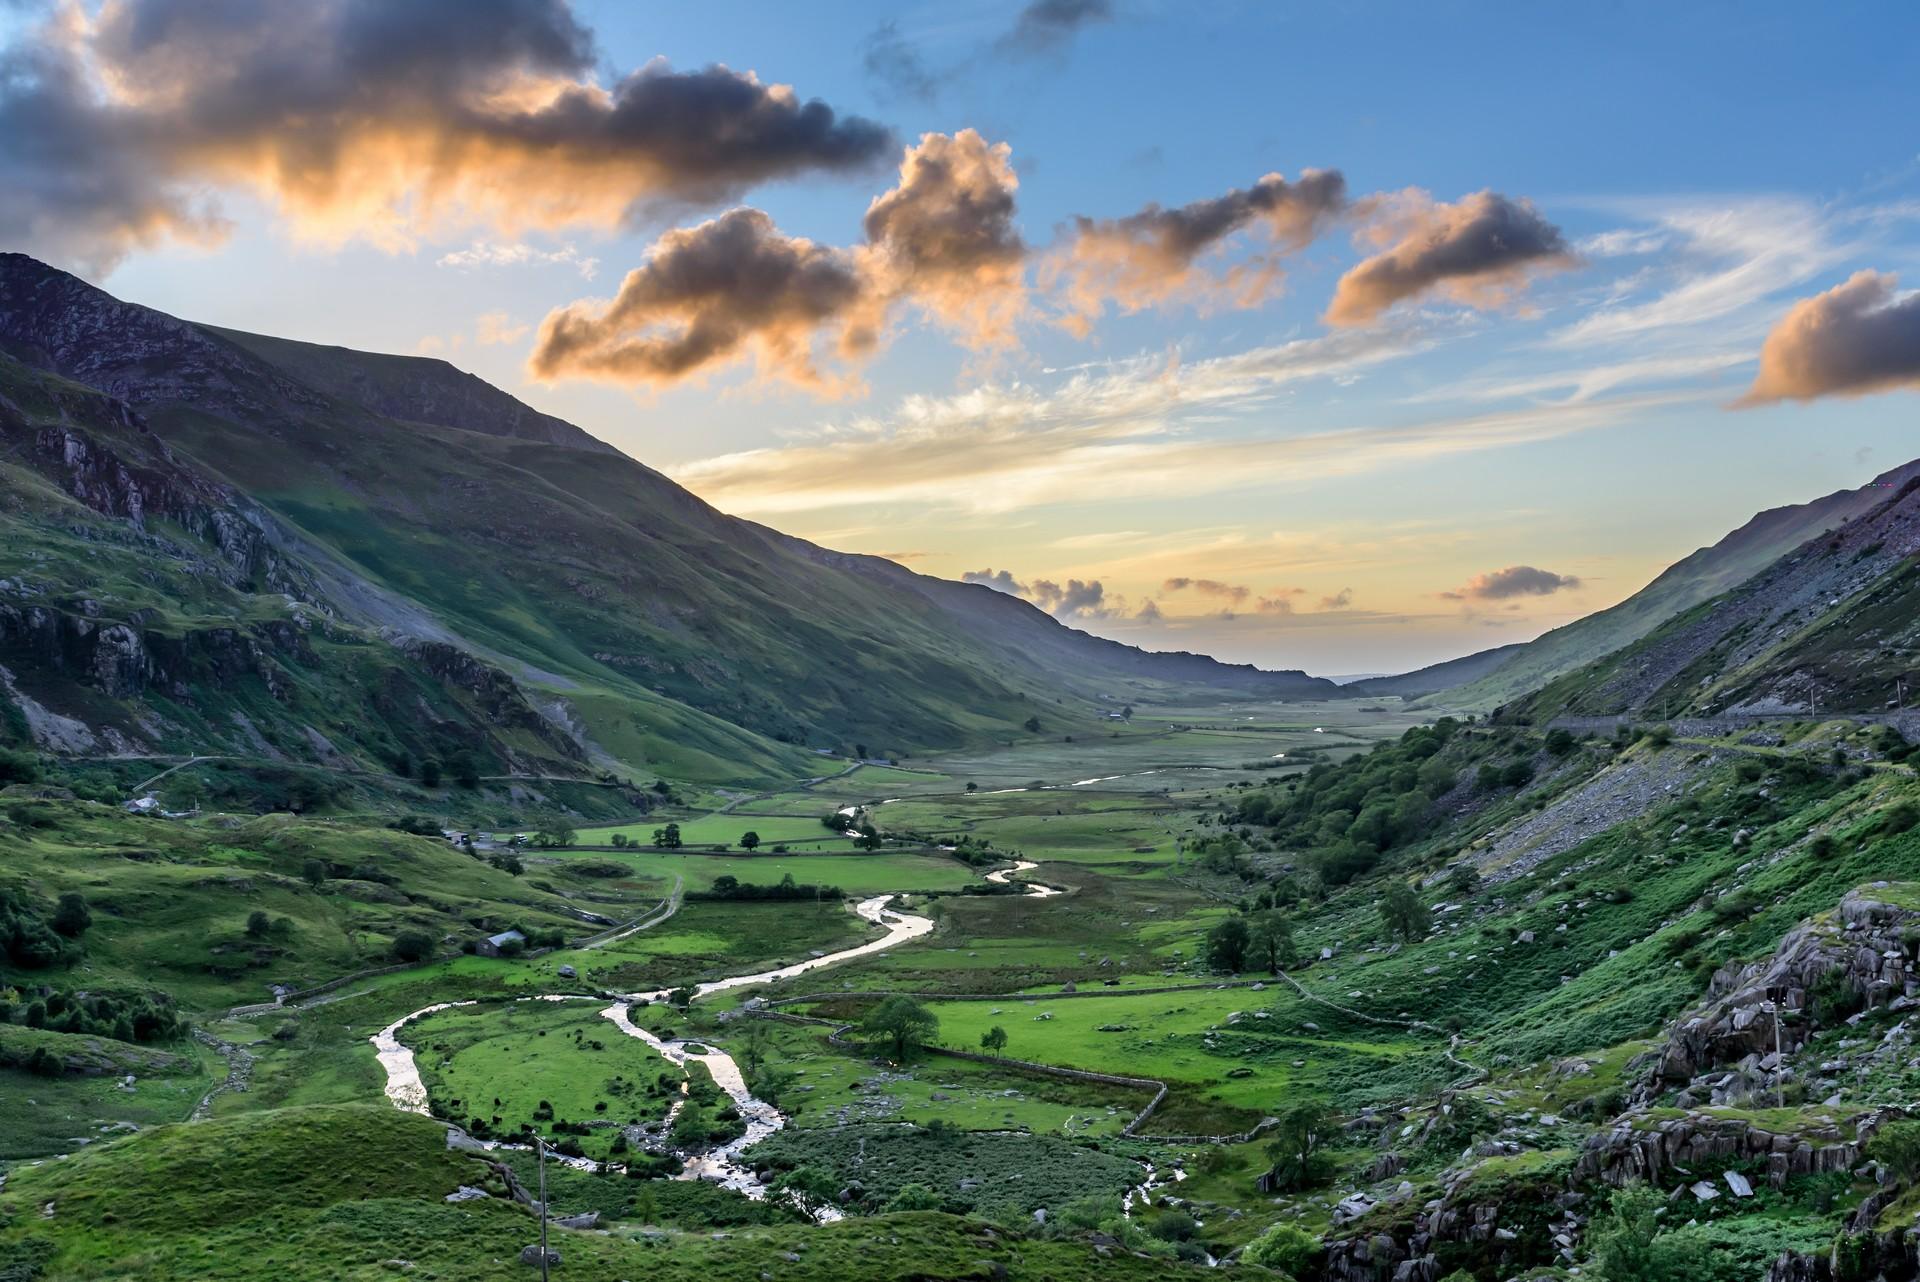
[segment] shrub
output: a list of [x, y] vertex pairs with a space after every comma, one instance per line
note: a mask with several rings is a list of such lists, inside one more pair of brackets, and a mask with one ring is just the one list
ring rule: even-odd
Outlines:
[[1882, 1166], [1896, 1179], [1904, 1183], [1910, 1183], [1920, 1176], [1920, 1120], [1904, 1120], [1892, 1122], [1882, 1127], [1873, 1137], [1867, 1147], [1867, 1155]]
[[391, 946], [392, 955], [399, 960], [406, 962], [415, 962], [424, 960], [432, 955], [434, 944], [433, 938], [424, 931], [414, 930], [402, 931], [395, 937]]
[[1316, 1265], [1323, 1249], [1320, 1239], [1293, 1224], [1277, 1223], [1268, 1229], [1245, 1248], [1241, 1257], [1244, 1261], [1298, 1276], [1308, 1275]]

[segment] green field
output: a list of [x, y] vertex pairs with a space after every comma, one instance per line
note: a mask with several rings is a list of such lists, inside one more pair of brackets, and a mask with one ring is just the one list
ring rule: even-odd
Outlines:
[[626, 865], [649, 886], [667, 886], [678, 875], [690, 891], [706, 890], [717, 877], [728, 876], [753, 884], [775, 884], [790, 875], [799, 883], [841, 887], [849, 896], [908, 890], [953, 890], [979, 878], [960, 862], [942, 856], [886, 851], [867, 853], [732, 853], [721, 855], [703, 853], [608, 850], [549, 856], [561, 867], [572, 858], [616, 861]]

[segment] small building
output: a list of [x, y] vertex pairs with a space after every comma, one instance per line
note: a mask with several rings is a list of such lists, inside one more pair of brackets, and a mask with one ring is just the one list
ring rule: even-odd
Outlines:
[[475, 947], [476, 954], [481, 956], [496, 957], [503, 956], [512, 945], [524, 946], [527, 938], [517, 930], [509, 930], [481, 940]]

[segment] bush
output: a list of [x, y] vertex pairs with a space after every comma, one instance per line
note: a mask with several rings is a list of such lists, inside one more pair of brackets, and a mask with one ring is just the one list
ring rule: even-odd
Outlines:
[[391, 946], [392, 955], [399, 960], [406, 962], [416, 962], [424, 960], [433, 955], [434, 941], [426, 932], [417, 930], [402, 931], [394, 939]]
[[1903, 1183], [1910, 1183], [1920, 1176], [1920, 1120], [1894, 1121], [1882, 1127], [1870, 1141], [1867, 1147], [1867, 1155], [1882, 1166], [1897, 1180]]
[[1316, 1265], [1323, 1249], [1320, 1239], [1293, 1224], [1277, 1223], [1268, 1229], [1245, 1248], [1241, 1257], [1244, 1261], [1298, 1276], [1309, 1274]]

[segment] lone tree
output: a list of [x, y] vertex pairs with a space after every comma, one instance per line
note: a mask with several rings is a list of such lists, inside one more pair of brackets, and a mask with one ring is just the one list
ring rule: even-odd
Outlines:
[[761, 843], [761, 839], [757, 831], [749, 830], [742, 835], [739, 843], [742, 848], [750, 852], [756, 849]]
[[833, 1207], [834, 1199], [838, 1192], [839, 1182], [826, 1172], [814, 1167], [801, 1166], [780, 1177], [771, 1187], [772, 1192], [812, 1220], [818, 1220], [823, 1212]]
[[433, 939], [425, 931], [409, 930], [400, 933], [394, 938], [391, 948], [392, 954], [399, 960], [406, 962], [422, 961], [431, 956], [433, 949]]
[[1252, 919], [1249, 935], [1248, 952], [1250, 957], [1275, 974], [1294, 964], [1298, 956], [1290, 919], [1283, 913], [1271, 910], [1259, 914]]
[[677, 823], [669, 822], [662, 828], [655, 830], [653, 836], [653, 844], [657, 847], [664, 849], [679, 849], [682, 845], [682, 840], [680, 827]]
[[1274, 1136], [1267, 1149], [1267, 1156], [1274, 1162], [1273, 1172], [1276, 1189], [1281, 1191], [1310, 1187], [1324, 1179], [1329, 1172], [1322, 1148], [1335, 1129], [1335, 1116], [1326, 1105], [1310, 1100], [1300, 1100], [1286, 1106], [1278, 1113]]
[[1004, 1051], [1008, 1041], [1008, 1035], [1003, 1027], [996, 1025], [981, 1035], [980, 1042], [981, 1047], [990, 1053], [998, 1055]]
[[61, 935], [70, 938], [76, 938], [85, 933], [92, 923], [91, 911], [83, 895], [72, 891], [60, 894], [51, 922], [52, 928]]
[[1023, 724], [1023, 728], [1030, 733], [1038, 733], [1041, 728], [1041, 724], [1037, 716], [1030, 716]]
[[854, 843], [857, 849], [871, 851], [880, 849], [884, 842], [879, 832], [869, 823], [863, 825], [860, 830], [859, 836], [855, 838]]
[[329, 873], [328, 865], [322, 860], [315, 858], [310, 858], [305, 861], [302, 872], [302, 877], [309, 886], [317, 889], [327, 880]]
[[938, 1035], [938, 1018], [917, 1000], [903, 996], [894, 996], [884, 1000], [870, 1012], [862, 1023], [861, 1030], [868, 1040], [885, 1051], [897, 1062], [903, 1062]]
[[1205, 950], [1209, 967], [1217, 971], [1236, 973], [1244, 969], [1247, 961], [1250, 941], [1250, 934], [1245, 917], [1233, 916], [1219, 923], [1207, 934]]
[[1381, 920], [1388, 933], [1410, 943], [1425, 937], [1431, 927], [1431, 914], [1408, 883], [1395, 879], [1381, 900], [1379, 909]]
[[269, 916], [265, 911], [256, 909], [249, 913], [246, 923], [246, 934], [252, 938], [263, 938], [270, 934], [272, 929], [272, 922]]

